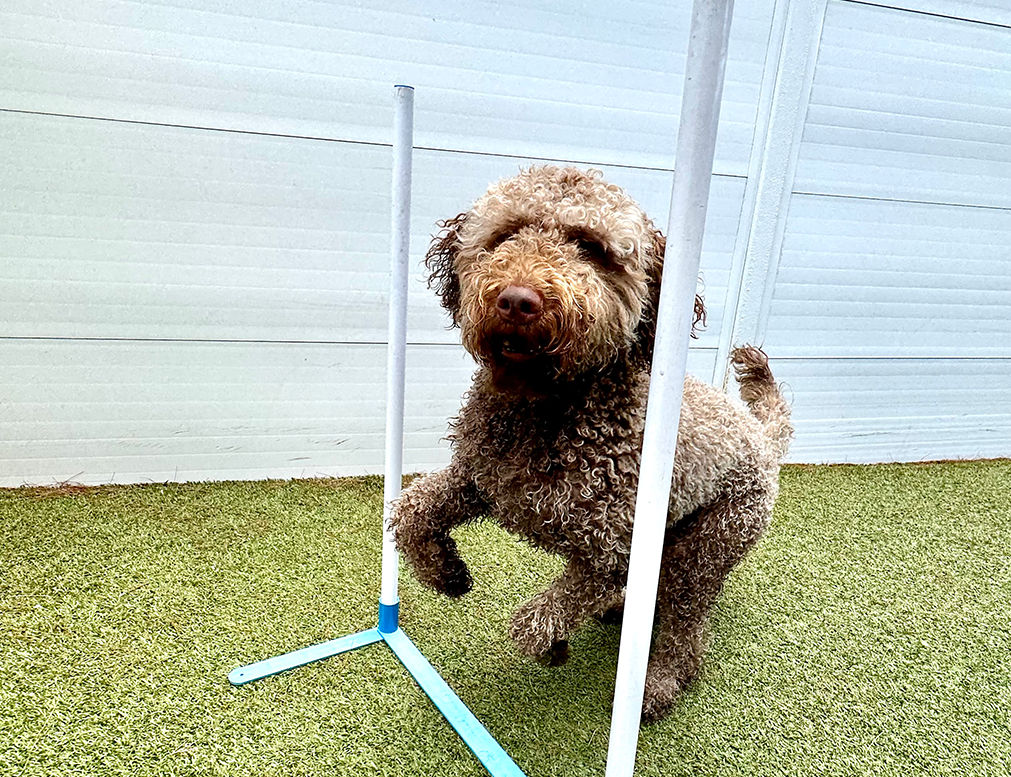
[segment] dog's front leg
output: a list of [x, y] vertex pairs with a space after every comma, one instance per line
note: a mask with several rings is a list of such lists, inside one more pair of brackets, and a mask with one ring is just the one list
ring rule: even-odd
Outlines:
[[404, 555], [419, 581], [440, 592], [456, 598], [471, 590], [473, 581], [465, 563], [459, 555], [456, 544], [450, 535], [451, 529], [487, 511], [487, 504], [462, 466], [455, 462], [447, 468], [415, 480], [403, 492], [394, 507], [391, 522], [397, 547]]
[[552, 665], [562, 664], [568, 657], [568, 637], [587, 618], [602, 613], [619, 596], [624, 582], [624, 575], [618, 570], [603, 570], [578, 561], [570, 561], [565, 570], [547, 589], [516, 610], [511, 621], [510, 635], [523, 653]]

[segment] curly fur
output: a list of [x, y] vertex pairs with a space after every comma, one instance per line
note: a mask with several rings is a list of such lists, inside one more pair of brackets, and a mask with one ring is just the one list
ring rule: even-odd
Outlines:
[[[444, 222], [427, 256], [432, 282], [479, 367], [460, 415], [451, 425], [452, 461], [448, 468], [412, 482], [395, 506], [392, 523], [396, 541], [420, 581], [453, 597], [467, 593], [473, 582], [449, 532], [459, 524], [487, 515], [538, 547], [567, 558], [563, 575], [514, 614], [509, 632], [523, 653], [555, 665], [568, 657], [568, 637], [589, 617], [612, 619], [621, 612], [627, 572], [664, 238], [633, 200], [594, 171], [536, 166], [493, 185], [468, 211]], [[662, 717], [698, 671], [704, 649], [706, 616], [728, 573], [767, 528], [777, 490], [779, 466], [792, 434], [788, 407], [778, 391], [764, 353], [749, 346], [732, 352], [746, 407], [690, 376], [685, 385], [657, 605], [656, 631], [648, 669], [643, 712], [647, 721]], [[536, 321], [517, 323], [496, 311], [497, 296], [512, 285], [531, 290], [544, 302]], [[696, 297], [694, 323], [704, 322], [704, 304]]]

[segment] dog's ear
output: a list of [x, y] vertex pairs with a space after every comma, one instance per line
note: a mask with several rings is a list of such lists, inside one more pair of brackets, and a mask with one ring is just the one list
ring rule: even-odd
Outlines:
[[460, 284], [455, 269], [455, 259], [460, 248], [459, 231], [467, 219], [467, 214], [462, 213], [454, 217], [438, 222], [441, 231], [434, 237], [425, 258], [425, 263], [430, 273], [428, 284], [430, 288], [434, 288], [441, 299], [442, 306], [451, 314], [455, 327], [460, 307]]
[[[652, 243], [648, 248], [648, 297], [640, 323], [636, 331], [635, 353], [648, 362], [652, 360], [653, 346], [656, 330], [656, 318], [659, 302], [660, 288], [666, 244], [666, 237], [659, 231], [654, 231]], [[697, 338], [697, 330], [706, 324], [706, 312], [703, 298], [696, 293], [694, 305], [694, 315], [691, 332], [691, 338]]]

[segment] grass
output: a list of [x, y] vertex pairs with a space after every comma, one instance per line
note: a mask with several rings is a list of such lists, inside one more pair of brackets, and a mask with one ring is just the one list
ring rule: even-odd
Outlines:
[[[237, 690], [225, 676], [236, 665], [375, 625], [381, 484], [378, 479], [16, 490], [0, 491], [0, 774], [26, 775], [479, 775], [484, 773], [385, 648], [374, 646]], [[764, 541], [731, 578], [713, 617], [714, 640], [700, 679], [665, 721], [642, 731], [638, 775], [1005, 775], [1011, 772], [1011, 461], [865, 467], [791, 467], [784, 470], [775, 523]], [[618, 639], [617, 628], [589, 624], [574, 638], [570, 663], [552, 670], [520, 658], [504, 636], [510, 611], [560, 570], [559, 561], [522, 545], [488, 523], [458, 532], [478, 585], [459, 603], [438, 598], [402, 574], [402, 624], [420, 648], [530, 776], [602, 775]]]

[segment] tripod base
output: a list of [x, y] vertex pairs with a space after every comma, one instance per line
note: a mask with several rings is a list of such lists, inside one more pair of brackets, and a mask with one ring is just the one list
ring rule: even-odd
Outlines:
[[391, 650], [492, 777], [524, 777], [523, 773], [436, 671], [418, 649], [398, 626], [398, 605], [380, 604], [379, 625], [375, 628], [298, 650], [237, 668], [229, 674], [229, 681], [234, 685], [239, 686], [301, 666], [378, 642], [384, 642]]

